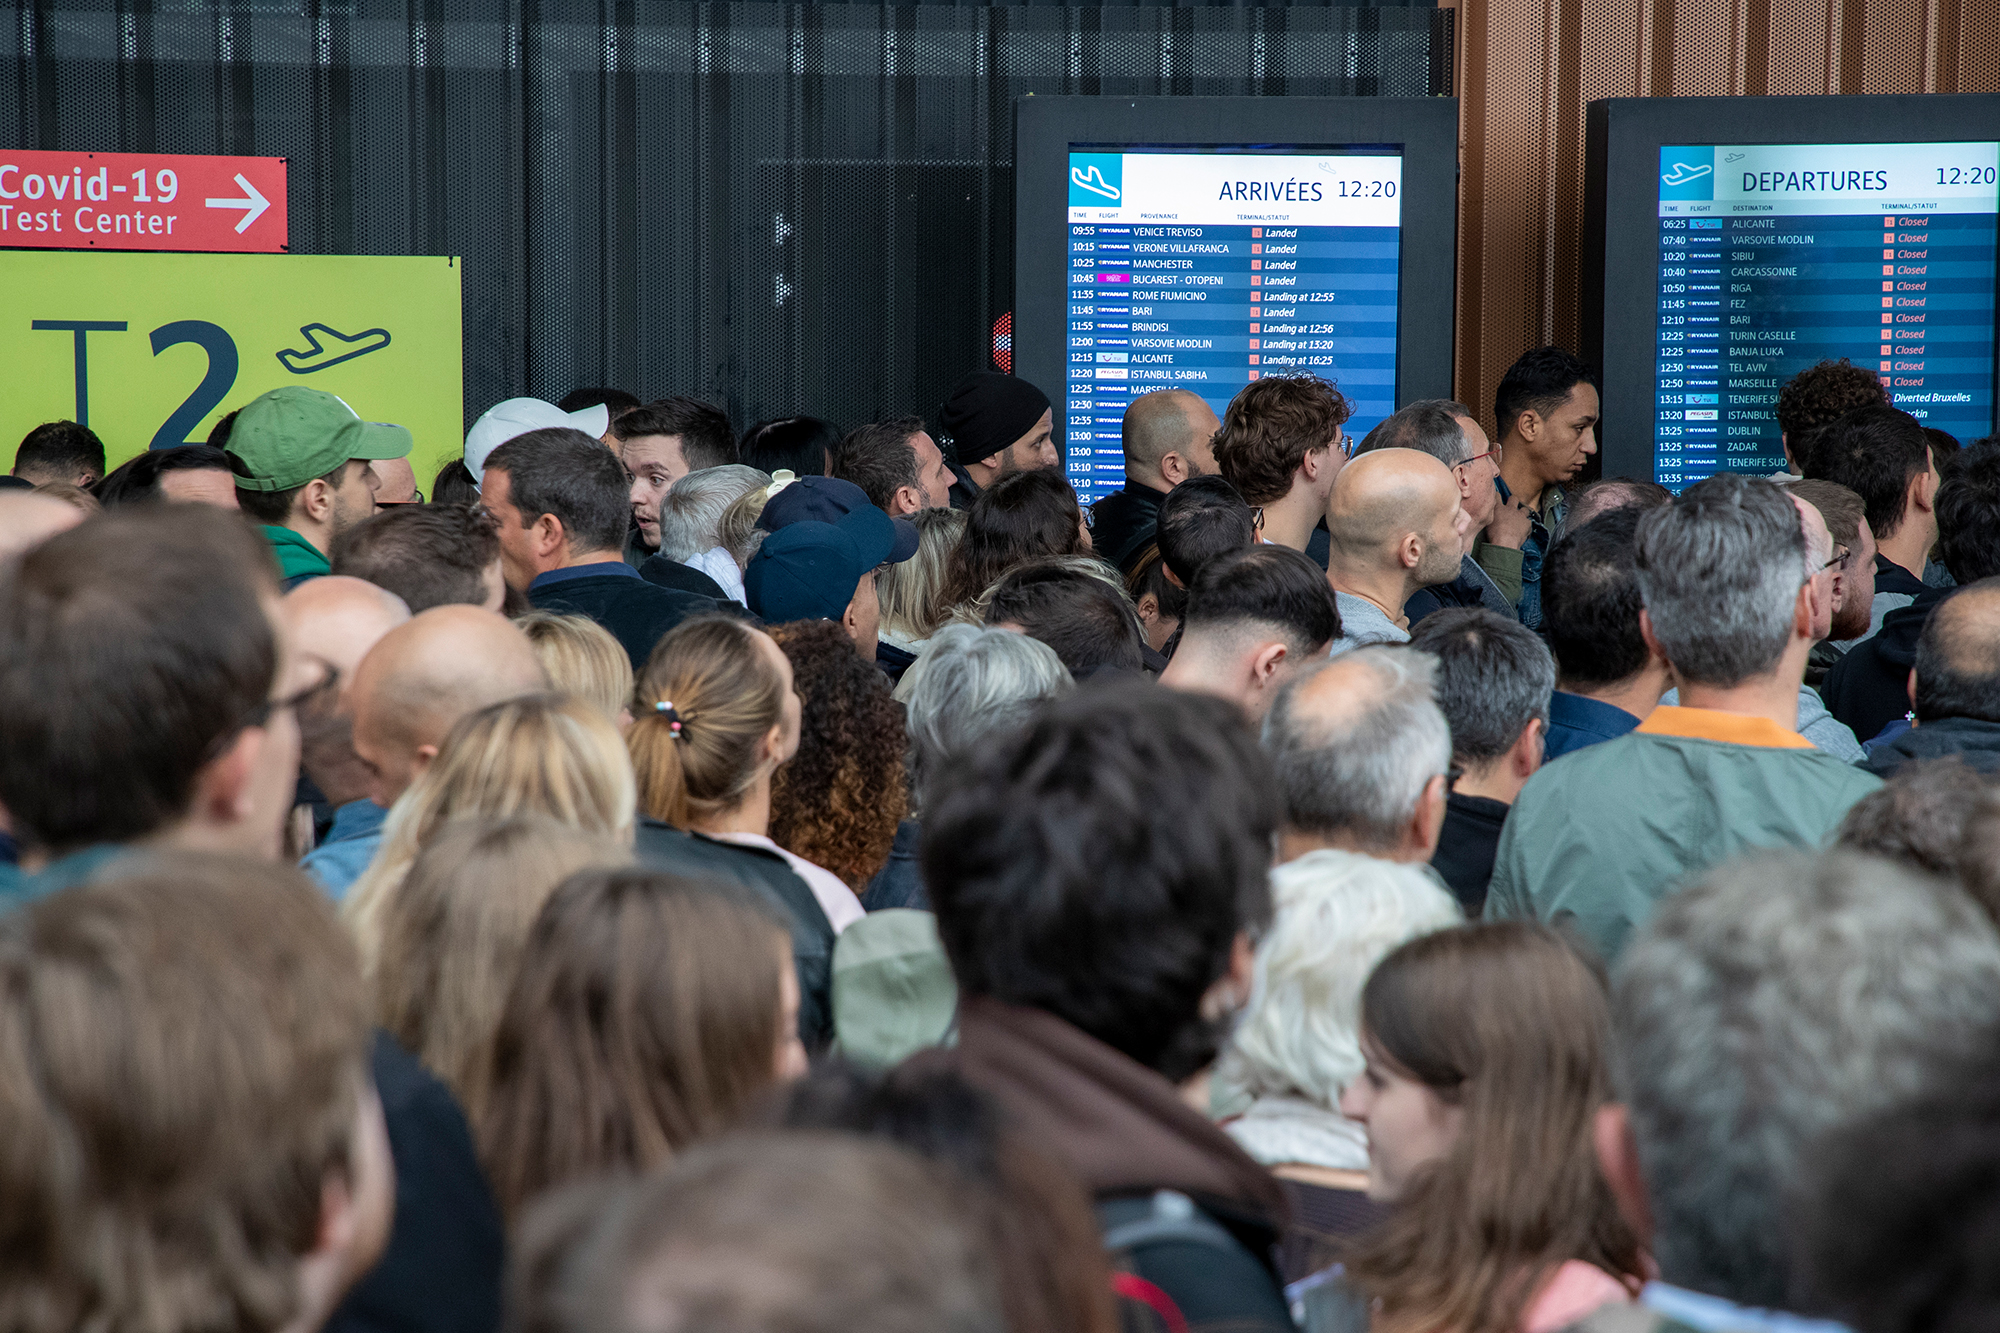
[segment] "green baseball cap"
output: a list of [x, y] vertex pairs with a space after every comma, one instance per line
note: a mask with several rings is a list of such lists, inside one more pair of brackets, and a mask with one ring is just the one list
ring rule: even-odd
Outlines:
[[289, 490], [329, 474], [351, 459], [374, 460], [404, 458], [414, 445], [411, 432], [404, 426], [364, 421], [334, 393], [288, 385], [261, 395], [237, 413], [224, 445], [239, 489], [270, 492]]

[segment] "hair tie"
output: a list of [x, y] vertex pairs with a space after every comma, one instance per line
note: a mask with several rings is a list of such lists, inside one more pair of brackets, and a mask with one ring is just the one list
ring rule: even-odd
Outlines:
[[666, 722], [672, 737], [677, 740], [682, 739], [683, 722], [672, 701], [660, 701], [655, 704], [655, 711], [663, 717]]

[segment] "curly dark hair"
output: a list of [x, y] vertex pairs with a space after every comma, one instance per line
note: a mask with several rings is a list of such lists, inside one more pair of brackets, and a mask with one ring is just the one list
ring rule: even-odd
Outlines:
[[1774, 414], [1796, 457], [1800, 457], [1800, 447], [1813, 431], [1858, 408], [1890, 405], [1889, 395], [1876, 373], [1853, 364], [1847, 357], [1836, 360], [1823, 360], [1791, 377], [1779, 389]]
[[1306, 454], [1329, 447], [1354, 408], [1332, 383], [1312, 375], [1266, 377], [1251, 383], [1230, 401], [1212, 445], [1220, 474], [1237, 487], [1249, 505], [1265, 505], [1284, 498]]
[[790, 660], [803, 709], [799, 750], [773, 777], [769, 837], [791, 852], [831, 871], [859, 893], [887, 862], [898, 825], [909, 809], [905, 764], [907, 746], [902, 707], [893, 701], [886, 675], [856, 653], [854, 643], [839, 623], [825, 620], [779, 625], [768, 631]]

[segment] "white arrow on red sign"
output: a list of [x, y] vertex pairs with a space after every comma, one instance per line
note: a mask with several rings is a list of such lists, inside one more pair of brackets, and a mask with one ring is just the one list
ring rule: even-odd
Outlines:
[[243, 174], [237, 173], [234, 178], [237, 185], [245, 191], [246, 197], [235, 199], [210, 198], [205, 201], [208, 208], [235, 209], [246, 209], [244, 216], [233, 229], [239, 236], [269, 208], [269, 201]]

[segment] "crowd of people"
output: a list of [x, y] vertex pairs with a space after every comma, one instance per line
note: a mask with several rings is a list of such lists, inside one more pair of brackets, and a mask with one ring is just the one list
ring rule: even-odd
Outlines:
[[1253, 380], [1221, 412], [1183, 390], [1140, 395], [1124, 416], [1125, 486], [1086, 508], [1060, 468], [1048, 398], [1011, 374], [970, 374], [935, 412], [841, 428], [802, 416], [736, 429], [713, 404], [600, 389], [495, 404], [433, 479], [413, 474], [410, 432], [299, 386], [237, 405], [203, 443], [146, 451], [113, 470], [87, 426], [50, 422], [21, 443], [0, 506], [0, 1326], [23, 1333], [1225, 1333], [1932, 1333], [2000, 1321], [2000, 1134], [2000, 439], [1961, 444], [1895, 407], [1877, 375], [1841, 360], [1803, 369], [1776, 396], [1786, 472], [1711, 475], [1674, 494], [1646, 479], [1595, 479], [1597, 383], [1574, 354], [1539, 347], [1506, 372], [1489, 432], [1464, 403], [1412, 402], [1355, 439], [1337, 386], [1306, 375]]

